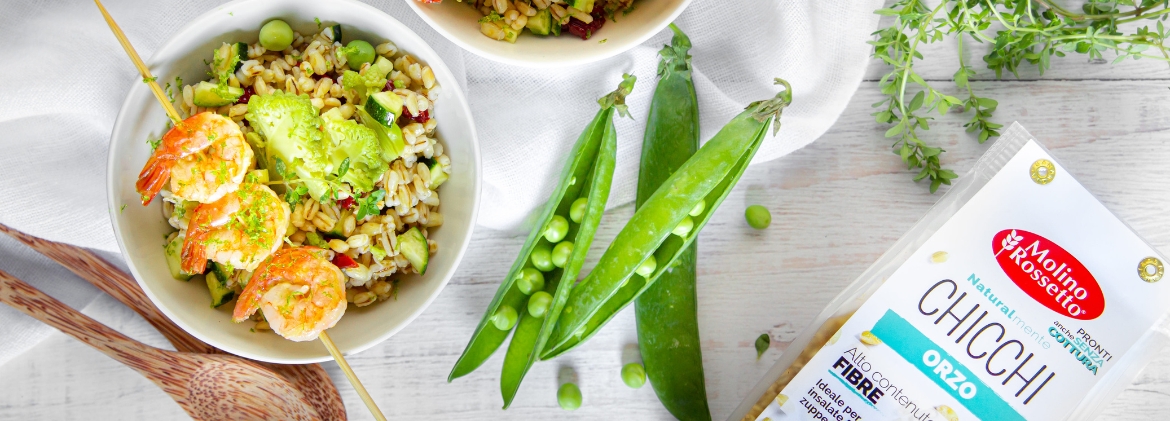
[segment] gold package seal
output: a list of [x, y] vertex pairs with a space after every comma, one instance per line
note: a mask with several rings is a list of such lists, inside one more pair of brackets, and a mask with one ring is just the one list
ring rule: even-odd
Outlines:
[[1030, 173], [1032, 180], [1038, 184], [1043, 185], [1050, 183], [1056, 177], [1056, 169], [1054, 164], [1050, 161], [1046, 159], [1037, 159], [1032, 165], [1030, 169]]
[[1144, 281], [1150, 283], [1158, 282], [1162, 277], [1164, 273], [1164, 267], [1160, 259], [1153, 257], [1146, 257], [1140, 261], [1137, 269], [1139, 277]]

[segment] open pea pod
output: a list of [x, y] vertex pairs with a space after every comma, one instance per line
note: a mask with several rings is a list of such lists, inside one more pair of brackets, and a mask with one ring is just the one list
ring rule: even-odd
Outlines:
[[[508, 407], [515, 396], [524, 376], [537, 359], [552, 331], [581, 269], [604, 211], [611, 185], [616, 158], [617, 135], [611, 118], [606, 125], [599, 155], [593, 166], [593, 171], [582, 190], [588, 193], [587, 199], [589, 204], [581, 218], [579, 225], [574, 225], [568, 237], [573, 239], [573, 250], [562, 271], [546, 285], [545, 291], [553, 296], [551, 304], [547, 306], [542, 317], [538, 317], [529, 311], [523, 314], [509, 344], [501, 374], [501, 391], [504, 401], [504, 410]], [[528, 307], [540, 307], [541, 303], [530, 303]], [[529, 300], [538, 300], [534, 294]]]
[[[573, 289], [549, 340], [540, 357], [549, 359], [568, 351], [589, 338], [619, 311], [628, 305], [652, 284], [662, 272], [667, 270], [697, 236], [701, 229], [741, 176], [766, 136], [769, 125], [774, 123], [777, 131], [782, 110], [791, 103], [791, 89], [786, 81], [776, 78], [776, 83], [785, 86], [774, 98], [753, 103], [726, 125], [675, 172], [640, 206], [603, 254], [594, 270]], [[652, 257], [654, 270], [645, 277], [636, 274]], [[695, 216], [689, 215], [700, 206], [704, 208]]]
[[[615, 158], [616, 142], [612, 134], [612, 117], [614, 112], [626, 114], [625, 97], [633, 88], [635, 77], [626, 75], [618, 89], [600, 100], [601, 108], [580, 136], [571, 152], [557, 187], [552, 194], [516, 260], [505, 278], [462, 354], [449, 375], [448, 382], [474, 371], [502, 345], [515, 324], [520, 326], [520, 342], [532, 340], [528, 333], [535, 322], [527, 317], [527, 303], [532, 290], [524, 291], [516, 281], [530, 278], [521, 275], [539, 275], [542, 284], [545, 278], [552, 280], [542, 288], [556, 294], [544, 318], [554, 322], [576, 278], [599, 222], [609, 195]], [[572, 249], [560, 268], [544, 264], [537, 268], [536, 261], [548, 262], [553, 245], [550, 237], [559, 243], [570, 242]], [[508, 313], [521, 316], [519, 322], [503, 323], [506, 328], [501, 329], [495, 321]], [[573, 218], [574, 205], [582, 198], [582, 191], [586, 191], [584, 209], [580, 218]], [[544, 329], [542, 320], [539, 331], [551, 331], [551, 325]], [[519, 373], [521, 378], [530, 363]], [[607, 130], [611, 138], [607, 147]], [[544, 332], [541, 337], [547, 338], [550, 333]], [[524, 286], [532, 286], [532, 282], [527, 282]], [[547, 236], [551, 231], [560, 231]]]

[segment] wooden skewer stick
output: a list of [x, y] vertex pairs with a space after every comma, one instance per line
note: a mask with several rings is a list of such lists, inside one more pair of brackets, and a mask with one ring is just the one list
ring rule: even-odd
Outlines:
[[326, 332], [322, 331], [319, 337], [351, 383], [367, 407], [378, 421], [386, 421], [385, 417], [377, 406], [373, 399], [366, 390], [339, 350]]
[[[158, 84], [125, 35], [99, 0], [94, 0], [106, 21], [154, 94], [156, 98], [163, 106], [167, 114], [176, 125], [183, 121]], [[320, 339], [326, 347], [375, 418], [380, 421], [386, 421], [385, 417], [375, 403], [332, 340], [325, 332], [321, 332]]]
[[166, 97], [164, 92], [158, 84], [125, 35], [102, 4], [100, 0], [94, 0], [107, 23], [122, 46], [150, 88], [156, 98], [163, 106], [168, 116], [176, 125], [180, 124], [182, 120], [172, 104]]

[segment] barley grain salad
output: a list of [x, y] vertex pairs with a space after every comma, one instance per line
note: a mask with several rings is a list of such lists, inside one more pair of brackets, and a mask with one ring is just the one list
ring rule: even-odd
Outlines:
[[153, 150], [136, 184], [145, 206], [157, 196], [162, 199], [163, 216], [175, 230], [166, 240], [165, 252], [170, 273], [181, 282], [196, 279], [207, 284], [212, 308], [234, 302], [233, 321], [253, 323], [255, 332], [271, 330], [292, 341], [312, 340], [339, 320], [348, 305], [363, 307], [395, 299], [398, 280], [411, 273], [425, 273], [428, 260], [440, 249], [428, 234], [443, 223], [438, 190], [452, 170], [431, 116], [441, 89], [430, 67], [387, 40], [355, 40], [342, 44], [343, 26], [317, 23], [317, 32], [301, 35], [281, 20], [269, 20], [259, 30], [259, 43], [230, 42], [207, 53], [208, 80], [187, 84], [179, 78], [164, 88], [179, 114], [162, 139], [148, 141]]
[[[490, 38], [511, 43], [515, 43], [521, 33], [526, 30], [532, 34], [542, 36], [559, 36], [564, 32], [588, 40], [601, 29], [607, 20], [614, 21], [621, 14], [626, 14], [633, 10], [635, 0], [455, 0], [464, 2], [478, 10], [484, 17], [478, 21], [481, 33]], [[443, 0], [416, 0], [425, 3], [437, 3]]]

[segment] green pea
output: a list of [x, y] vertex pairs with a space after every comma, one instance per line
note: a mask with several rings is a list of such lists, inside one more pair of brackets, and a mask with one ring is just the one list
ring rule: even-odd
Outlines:
[[542, 290], [544, 287], [545, 280], [542, 272], [534, 268], [524, 268], [519, 274], [516, 280], [516, 286], [524, 295], [532, 295], [534, 292]]
[[631, 388], [638, 389], [644, 385], [646, 381], [646, 373], [644, 368], [640, 363], [635, 362], [624, 365], [621, 371], [621, 376], [624, 383]]
[[577, 223], [581, 222], [587, 209], [588, 203], [588, 198], [582, 197], [577, 199], [571, 204], [570, 211], [570, 218], [573, 222]]
[[673, 229], [672, 234], [685, 238], [691, 231], [694, 227], [694, 222], [691, 216], [687, 216]]
[[750, 205], [745, 211], [745, 217], [748, 223], [751, 227], [759, 230], [763, 230], [770, 226], [771, 220], [771, 214], [766, 207], [759, 205]]
[[573, 383], [564, 383], [559, 389], [557, 393], [558, 404], [564, 409], [570, 411], [578, 409], [582, 403], [582, 395], [578, 386]]
[[690, 216], [697, 217], [702, 214], [705, 209], [706, 203], [705, 205], [705, 200], [700, 200], [695, 206], [689, 213]]
[[552, 250], [548, 244], [542, 242], [537, 244], [534, 248], [531, 254], [531, 262], [537, 269], [543, 272], [553, 271], [554, 267], [551, 257]]
[[518, 319], [518, 313], [513, 307], [505, 305], [499, 308], [492, 318], [492, 322], [497, 329], [506, 331], [511, 329], [516, 323]]
[[642, 277], [647, 278], [656, 271], [656, 259], [654, 255], [650, 255], [647, 259], [642, 262], [636, 270], [635, 272]]
[[282, 20], [277, 19], [268, 22], [263, 25], [259, 32], [259, 42], [262, 47], [270, 51], [282, 51], [289, 48], [294, 38], [294, 33], [290, 26]]
[[564, 239], [569, 229], [569, 223], [563, 216], [555, 215], [549, 222], [544, 234], [545, 239], [552, 243], [557, 243]]
[[551, 263], [557, 267], [563, 268], [567, 263], [573, 251], [573, 243], [569, 241], [563, 241], [565, 242], [558, 243], [552, 251], [551, 256]]
[[538, 291], [529, 298], [527, 306], [529, 314], [533, 317], [538, 318], [544, 317], [552, 301], [552, 295], [544, 291]]
[[346, 61], [351, 69], [357, 69], [366, 63], [372, 63], [376, 57], [375, 49], [371, 44], [363, 40], [352, 40], [345, 48]]

